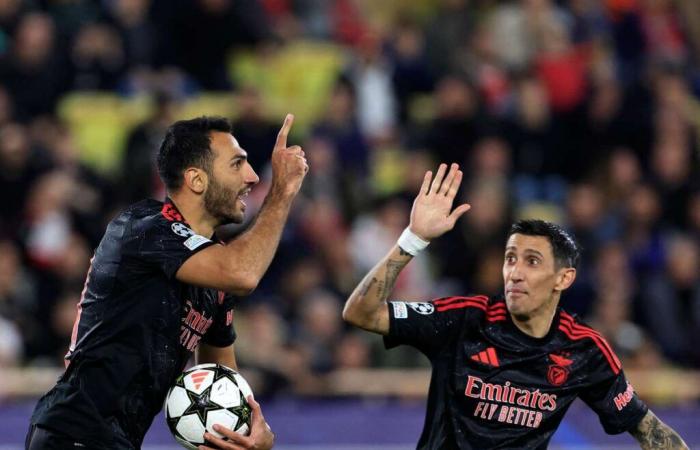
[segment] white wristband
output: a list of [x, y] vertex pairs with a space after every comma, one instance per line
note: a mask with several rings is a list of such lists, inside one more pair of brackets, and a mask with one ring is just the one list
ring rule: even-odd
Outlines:
[[415, 256], [422, 251], [429, 245], [429, 241], [424, 240], [412, 232], [408, 226], [402, 233], [397, 242], [400, 248], [413, 256]]

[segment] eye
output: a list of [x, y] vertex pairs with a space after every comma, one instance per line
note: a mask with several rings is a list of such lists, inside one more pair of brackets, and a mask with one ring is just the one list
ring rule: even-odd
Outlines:
[[529, 259], [528, 257], [528, 263], [531, 265], [538, 265], [540, 263], [539, 259], [534, 257], [530, 257]]
[[232, 163], [232, 167], [239, 169], [242, 165], [242, 161], [244, 160], [238, 159]]
[[505, 259], [506, 263], [510, 264], [514, 264], [516, 260], [515, 256], [511, 254], [507, 255], [506, 254]]

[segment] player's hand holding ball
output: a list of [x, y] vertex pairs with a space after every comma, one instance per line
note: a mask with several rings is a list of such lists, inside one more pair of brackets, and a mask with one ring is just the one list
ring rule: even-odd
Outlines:
[[413, 204], [410, 219], [410, 231], [425, 241], [427, 241], [440, 236], [453, 228], [458, 218], [471, 208], [469, 204], [463, 204], [452, 210], [454, 200], [462, 181], [463, 174], [458, 165], [453, 163], [447, 173], [447, 164], [440, 165], [434, 178], [432, 171], [426, 172], [420, 191]]
[[249, 436], [245, 436], [219, 425], [214, 425], [214, 430], [222, 435], [226, 440], [221, 439], [210, 433], [205, 433], [204, 437], [209, 444], [206, 446], [200, 446], [198, 450], [211, 450], [215, 449], [228, 450], [238, 450], [242, 449], [251, 450], [267, 450], [272, 448], [274, 443], [274, 435], [264, 418], [259, 404], [250, 396], [247, 400], [252, 410], [251, 431]]
[[279, 133], [271, 156], [272, 174], [272, 183], [271, 192], [280, 193], [284, 195], [293, 196], [297, 194], [301, 186], [303, 180], [308, 170], [308, 166], [303, 149], [298, 144], [287, 148], [287, 138], [295, 117], [291, 114], [288, 114]]
[[214, 364], [201, 364], [186, 370], [176, 381], [167, 394], [165, 402], [166, 421], [174, 437], [182, 446], [191, 450], [200, 449], [212, 449], [235, 450], [247, 449], [256, 450], [269, 450], [274, 442], [274, 435], [263, 417], [259, 404], [254, 400], [250, 386], [238, 372], [222, 365]]

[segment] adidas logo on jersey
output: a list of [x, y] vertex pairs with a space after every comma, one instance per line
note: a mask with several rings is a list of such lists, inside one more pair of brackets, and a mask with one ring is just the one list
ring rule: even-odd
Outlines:
[[499, 367], [499, 361], [495, 351], [495, 347], [488, 347], [488, 348], [478, 353], [471, 356], [470, 359], [487, 365], [495, 367]]

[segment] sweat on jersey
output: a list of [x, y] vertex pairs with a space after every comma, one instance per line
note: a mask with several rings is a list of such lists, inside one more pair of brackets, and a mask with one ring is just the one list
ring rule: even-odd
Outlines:
[[215, 243], [191, 230], [172, 202], [166, 199], [165, 203], [149, 199], [132, 205], [111, 222], [92, 260], [79, 305], [67, 359], [68, 365], [55, 387], [39, 400], [32, 417], [32, 423], [64, 433], [92, 448], [111, 449], [127, 449], [140, 448], [145, 433], [162, 406], [168, 389], [183, 369], [199, 341], [222, 348], [233, 344], [236, 336], [232, 325], [234, 297], [215, 290], [183, 284], [175, 278], [176, 272], [189, 257]]
[[629, 430], [638, 424], [649, 409], [638, 397], [625, 377], [618, 359], [604, 338], [594, 330], [559, 308], [547, 335], [539, 339], [525, 334], [514, 325], [507, 311], [504, 298], [472, 297], [447, 297], [427, 302], [389, 302], [390, 330], [384, 339], [387, 349], [405, 343], [425, 353], [433, 365], [424, 428], [417, 446], [419, 450], [458, 449], [545, 449], [571, 403], [579, 397], [597, 414], [606, 432], [616, 434]]

